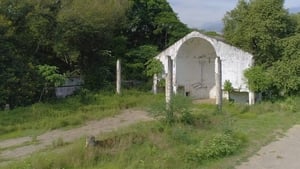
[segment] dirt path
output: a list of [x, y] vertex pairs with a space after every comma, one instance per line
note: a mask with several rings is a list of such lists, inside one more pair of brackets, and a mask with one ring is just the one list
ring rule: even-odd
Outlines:
[[145, 121], [149, 121], [153, 119], [147, 115], [147, 112], [136, 110], [127, 110], [122, 113], [113, 117], [105, 118], [99, 121], [90, 121], [85, 125], [81, 127], [68, 130], [54, 130], [43, 134], [34, 139], [34, 141], [37, 141], [37, 144], [32, 144], [33, 138], [29, 137], [25, 137], [7, 140], [0, 142], [0, 148], [4, 151], [0, 151], [0, 159], [14, 160], [19, 158], [26, 157], [31, 154], [38, 151], [46, 148], [52, 145], [54, 141], [56, 141], [62, 137], [64, 142], [72, 142], [80, 138], [84, 137], [88, 135], [98, 135], [105, 132], [110, 132], [119, 128], [128, 126], [135, 123]]
[[236, 169], [300, 169], [300, 125], [297, 125], [290, 129], [289, 129], [285, 136], [274, 142], [273, 142], [262, 148], [257, 153], [257, 154], [252, 157], [249, 158], [247, 162], [242, 163], [241, 165], [236, 167]]

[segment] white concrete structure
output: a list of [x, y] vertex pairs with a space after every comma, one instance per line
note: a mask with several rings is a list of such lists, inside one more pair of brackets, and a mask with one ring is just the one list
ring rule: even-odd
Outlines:
[[73, 77], [75, 78], [70, 78], [66, 79], [64, 85], [60, 86], [55, 88], [55, 93], [57, 98], [64, 98], [68, 96], [73, 94], [77, 89], [78, 91], [83, 83], [83, 80], [80, 78]]
[[173, 68], [172, 87], [174, 93], [182, 93], [195, 99], [211, 99], [216, 98], [216, 82], [215, 80], [216, 58], [220, 56], [222, 67], [221, 65], [222, 89], [225, 80], [229, 80], [236, 91], [244, 93], [249, 93], [249, 103], [253, 105], [254, 96], [252, 92], [250, 92], [246, 84], [246, 80], [243, 74], [244, 70], [252, 66], [253, 62], [253, 56], [249, 53], [218, 40], [207, 36], [195, 31], [190, 33], [165, 50], [156, 57], [158, 59], [164, 64], [164, 73], [168, 75], [168, 56], [173, 60]]

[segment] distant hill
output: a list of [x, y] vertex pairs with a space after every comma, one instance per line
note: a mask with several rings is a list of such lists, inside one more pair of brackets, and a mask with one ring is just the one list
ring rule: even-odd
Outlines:
[[215, 21], [217, 22], [212, 22], [204, 24], [204, 26], [200, 28], [208, 31], [214, 31], [220, 33], [221, 33], [223, 28], [223, 24], [222, 21]]
[[290, 13], [296, 13], [300, 12], [300, 7], [293, 7], [295, 8], [290, 8], [288, 9]]

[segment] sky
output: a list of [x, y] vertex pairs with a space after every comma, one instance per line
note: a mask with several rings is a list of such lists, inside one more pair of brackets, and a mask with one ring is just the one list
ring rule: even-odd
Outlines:
[[[181, 21], [186, 24], [191, 28], [206, 29], [204, 30], [221, 32], [223, 26], [222, 19], [226, 13], [226, 12], [231, 10], [235, 8], [238, 0], [166, 0], [169, 2], [175, 13], [177, 13]], [[300, 0], [285, 0], [285, 8], [289, 9], [290, 12], [300, 12]]]

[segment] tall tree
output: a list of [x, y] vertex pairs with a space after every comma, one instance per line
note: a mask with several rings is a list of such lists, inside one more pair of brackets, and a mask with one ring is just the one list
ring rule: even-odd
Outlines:
[[126, 20], [125, 13], [129, 6], [127, 0], [109, 0], [111, 1], [103, 0], [91, 0], [89, 1], [75, 0], [64, 2], [63, 7], [58, 17], [60, 24], [60, 38], [55, 48], [60, 55], [61, 58], [66, 58], [75, 68], [79, 69], [87, 87], [94, 90], [99, 89], [105, 86], [110, 82], [114, 80], [114, 67], [115, 57], [120, 57], [115, 55], [120, 53], [114, 51], [124, 49], [120, 46], [126, 46], [126, 41], [120, 37], [120, 33]]
[[224, 25], [223, 34], [224, 32], [224, 37], [226, 40], [228, 42], [239, 47], [249, 51], [251, 50], [250, 46], [248, 44], [250, 43], [244, 41], [247, 33], [246, 31], [249, 24], [247, 23], [247, 19], [249, 11], [249, 4], [244, 0], [239, 0], [237, 5], [236, 8], [229, 12], [227, 12], [223, 19]]
[[271, 72], [272, 80], [273, 78], [273, 83], [281, 93], [283, 95], [299, 95], [300, 93], [300, 34], [296, 33], [295, 35], [282, 39], [281, 43], [282, 47], [282, 59], [281, 59], [273, 64], [269, 71]]
[[11, 107], [22, 105], [26, 105], [34, 102], [38, 100], [39, 84], [39, 76], [35, 73], [33, 62], [33, 58], [27, 53], [30, 47], [32, 41], [32, 37], [28, 36], [27, 32], [26, 23], [27, 18], [34, 9], [30, 3], [24, 1], [10, 0], [12, 1], [5, 0], [1, 0], [0, 3], [0, 107], [2, 107], [6, 104], [10, 104]]
[[[129, 51], [126, 55], [126, 60], [127, 62], [125, 66], [124, 67], [124, 77], [127, 79], [133, 80], [133, 79], [137, 80], [141, 80], [145, 81], [147, 80], [146, 71], [146, 62], [158, 54], [158, 51], [156, 46], [149, 45], [145, 45]], [[130, 60], [130, 62], [127, 61]]]
[[295, 32], [298, 33], [300, 33], [300, 11], [299, 13], [293, 14], [291, 14], [292, 21], [293, 21], [296, 26]]
[[144, 76], [145, 63], [156, 54], [157, 50], [163, 49], [180, 38], [190, 30], [183, 24], [182, 24], [177, 17], [166, 0], [91, 0], [87, 1], [75, 0], [0, 0], [0, 107], [7, 103], [13, 106], [29, 104], [38, 100], [38, 96], [43, 87], [43, 78], [38, 74], [37, 65], [46, 65], [57, 68], [58, 74], [65, 73], [68, 75], [79, 75], [84, 78], [85, 84], [89, 89], [102, 89], [115, 80], [115, 64], [116, 58], [121, 58], [124, 65], [125, 77], [129, 79], [144, 80], [148, 80]]
[[160, 50], [165, 48], [169, 45], [185, 35], [189, 30], [186, 25], [180, 22], [177, 16], [172, 9], [169, 4], [166, 0], [131, 0], [132, 4], [130, 11], [128, 13], [128, 17], [129, 23], [127, 31], [130, 44], [133, 48], [143, 45], [147, 44], [158, 45]]
[[124, 55], [123, 59], [125, 74], [127, 79], [134, 79], [144, 81], [146, 80], [145, 74], [141, 73], [146, 68], [145, 65], [147, 61], [155, 56], [159, 50], [162, 50], [169, 46], [177, 40], [181, 38], [185, 35], [190, 31], [188, 27], [180, 21], [166, 0], [130, 0], [131, 4], [131, 7], [127, 14], [128, 22], [127, 28], [124, 35], [127, 39], [129, 51]]
[[226, 40], [230, 43], [250, 52], [254, 54], [255, 64], [264, 64], [269, 67], [272, 63], [280, 58], [280, 48], [279, 43], [280, 39], [288, 36], [293, 32], [295, 27], [291, 21], [288, 11], [284, 7], [284, 0], [252, 0], [250, 1], [240, 0], [236, 8], [226, 14], [223, 20], [224, 24], [224, 36]]

